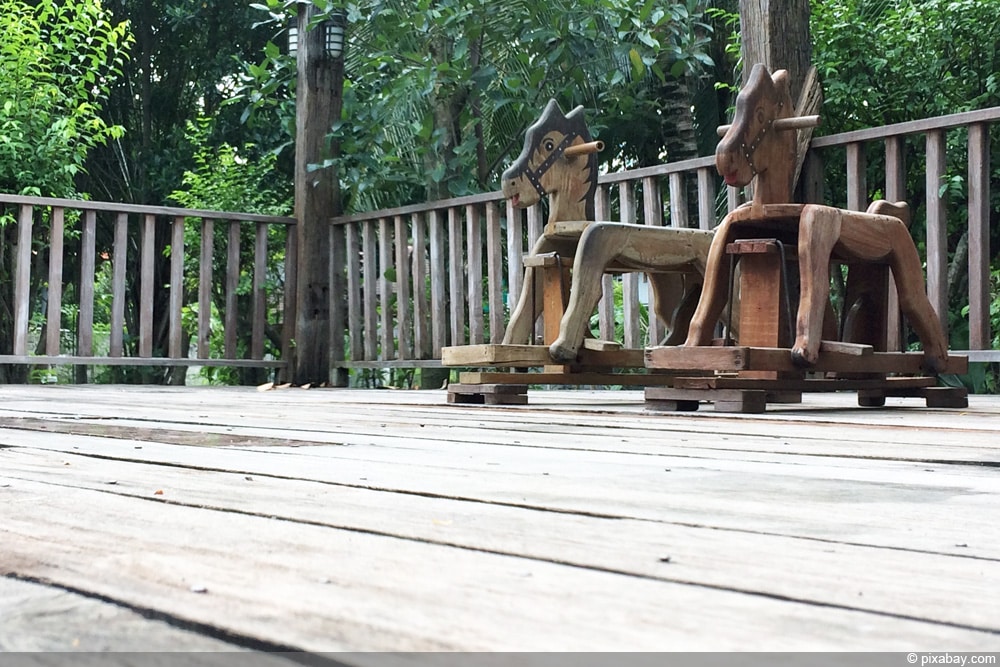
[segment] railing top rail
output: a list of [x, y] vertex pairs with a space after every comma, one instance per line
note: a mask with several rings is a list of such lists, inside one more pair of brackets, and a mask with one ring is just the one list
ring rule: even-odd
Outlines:
[[[973, 124], [1000, 121], [1000, 106], [895, 124], [812, 138], [811, 147], [818, 148], [843, 145], [852, 143], [884, 139], [888, 137], [954, 128]], [[353, 214], [331, 218], [331, 224], [344, 224], [459, 207], [503, 200], [502, 192], [496, 191], [487, 193]], [[600, 175], [598, 183], [611, 184], [707, 168], [714, 168], [715, 156], [705, 156], [686, 160]]]
[[0, 194], [0, 203], [73, 209], [179, 217], [207, 218], [218, 220], [235, 220], [243, 222], [260, 222], [280, 224], [295, 224], [295, 218], [290, 216], [277, 216], [247, 213], [217, 211], [119, 203], [58, 198], [37, 197], [7, 194]]
[[330, 219], [330, 223], [336, 225], [382, 218], [391, 218], [404, 215], [485, 203], [504, 200], [501, 191], [492, 192], [415, 204], [392, 208], [334, 217]]
[[660, 176], [710, 167], [714, 169], [715, 163], [714, 155], [651, 166], [613, 173], [600, 175], [597, 181], [601, 184], [607, 184], [640, 179], [648, 177]]
[[1000, 121], [1000, 106], [983, 109], [918, 120], [818, 137], [813, 137], [810, 147], [819, 148], [883, 139], [895, 136], [920, 133], [937, 130], [944, 130], [979, 123]]

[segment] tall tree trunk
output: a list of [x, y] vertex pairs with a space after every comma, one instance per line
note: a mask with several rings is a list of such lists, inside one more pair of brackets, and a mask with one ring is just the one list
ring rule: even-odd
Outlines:
[[811, 47], [809, 27], [809, 0], [740, 0], [739, 4], [744, 83], [749, 75], [754, 64], [763, 63], [771, 72], [782, 68], [789, 72], [792, 99], [797, 100], [806, 73], [811, 63]]

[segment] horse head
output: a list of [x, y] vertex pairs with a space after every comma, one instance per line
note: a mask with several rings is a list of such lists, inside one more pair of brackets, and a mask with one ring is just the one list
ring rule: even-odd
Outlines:
[[719, 131], [726, 130], [716, 149], [716, 167], [728, 186], [745, 187], [756, 177], [755, 194], [759, 191], [767, 200], [760, 203], [783, 203], [791, 201], [796, 151], [796, 132], [780, 130], [782, 126], [775, 127], [775, 122], [794, 115], [787, 71], [778, 69], [772, 76], [763, 65], [756, 63], [746, 84], [737, 95], [735, 116], [731, 125]]
[[550, 100], [540, 118], [527, 129], [523, 148], [519, 156], [502, 174], [502, 188], [505, 198], [510, 199], [515, 207], [526, 208], [535, 204], [545, 195], [551, 195], [549, 222], [568, 220], [594, 220], [594, 196], [597, 186], [597, 164], [596, 151], [600, 150], [600, 142], [592, 142], [581, 105], [565, 116], [556, 101]]

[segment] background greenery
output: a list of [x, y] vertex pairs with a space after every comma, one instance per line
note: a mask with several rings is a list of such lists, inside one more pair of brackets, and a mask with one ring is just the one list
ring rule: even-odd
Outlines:
[[[725, 119], [739, 75], [737, 1], [531, 0], [312, 0], [322, 12], [345, 11], [348, 20], [343, 115], [329, 130], [341, 147], [340, 158], [318, 168], [337, 168], [347, 213], [495, 189], [504, 165], [519, 148], [523, 130], [550, 97], [567, 109], [583, 104], [591, 129], [605, 141], [604, 169], [622, 169], [711, 153], [717, 125]], [[243, 0], [38, 0], [31, 2], [0, 0], [0, 186], [4, 191], [149, 204], [171, 203], [258, 212], [291, 212], [295, 64], [287, 52], [286, 33], [296, 3], [283, 0], [248, 3]], [[812, 3], [813, 58], [825, 89], [822, 134], [1000, 105], [1000, 62], [995, 35], [1000, 34], [1000, 0], [818, 0]], [[956, 295], [964, 292], [965, 164], [953, 164], [944, 191], [949, 199], [950, 245], [956, 249], [952, 285]], [[14, 227], [9, 216], [0, 219], [0, 281], [9, 284]], [[991, 251], [995, 282], [999, 282], [1000, 187], [993, 190]], [[959, 348], [965, 319], [957, 295], [949, 318]], [[8, 293], [0, 290], [0, 321], [10, 323]], [[917, 178], [906, 186], [916, 202], [922, 200], [924, 183]], [[146, 370], [138, 380], [169, 381], [169, 373]], [[837, 171], [833, 169], [827, 192], [843, 192]], [[1000, 165], [1000, 140], [994, 137], [992, 165]], [[72, 291], [76, 266], [66, 266], [67, 289]], [[1000, 331], [1000, 308], [994, 298], [994, 331]], [[284, 241], [274, 238], [269, 247], [280, 254]], [[948, 142], [959, 146], [965, 138], [950, 132]], [[879, 155], [868, 159], [874, 174], [880, 168]], [[111, 239], [99, 239], [99, 252], [110, 248]], [[917, 161], [919, 146], [907, 146]]]

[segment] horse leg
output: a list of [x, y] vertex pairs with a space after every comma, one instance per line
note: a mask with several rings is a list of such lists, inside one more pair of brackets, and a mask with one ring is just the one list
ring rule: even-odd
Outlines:
[[733, 240], [732, 220], [727, 216], [717, 228], [709, 250], [701, 295], [694, 313], [690, 320], [685, 346], [704, 346], [710, 344], [714, 334], [714, 328], [720, 317], [729, 297], [730, 266], [725, 254], [726, 245]]
[[830, 281], [830, 260], [832, 251], [841, 236], [841, 211], [823, 206], [806, 206], [803, 210], [799, 221], [798, 252], [800, 267], [800, 297], [796, 325], [796, 337], [791, 354], [793, 363], [798, 366], [809, 366], [814, 364], [818, 357], [826, 308], [829, 299]]
[[560, 323], [559, 335], [549, 347], [551, 359], [561, 362], [570, 362], [575, 360], [589, 325], [590, 318], [602, 295], [602, 278], [608, 265], [617, 258], [629, 235], [629, 231], [616, 224], [594, 223], [586, 229], [580, 239], [573, 265], [569, 301]]
[[701, 276], [693, 273], [670, 272], [664, 273], [647, 274], [653, 292], [655, 313], [661, 320], [669, 325], [669, 332], [659, 345], [674, 346], [682, 344], [687, 336], [691, 319], [701, 294]]
[[849, 214], [844, 217], [841, 242], [846, 251], [862, 259], [873, 261], [887, 258], [898, 292], [900, 309], [916, 332], [924, 348], [925, 364], [928, 371], [935, 373], [945, 369], [948, 357], [948, 345], [940, 320], [927, 297], [921, 261], [915, 245], [903, 219], [894, 216], [865, 214]]
[[[517, 344], [532, 344], [534, 325], [542, 311], [544, 302], [542, 288], [542, 281], [536, 279], [534, 267], [525, 267], [522, 286], [517, 303], [513, 311], [504, 335], [502, 343], [506, 345]], [[555, 247], [546, 237], [542, 236], [537, 241], [529, 254], [534, 255], [554, 251]]]

